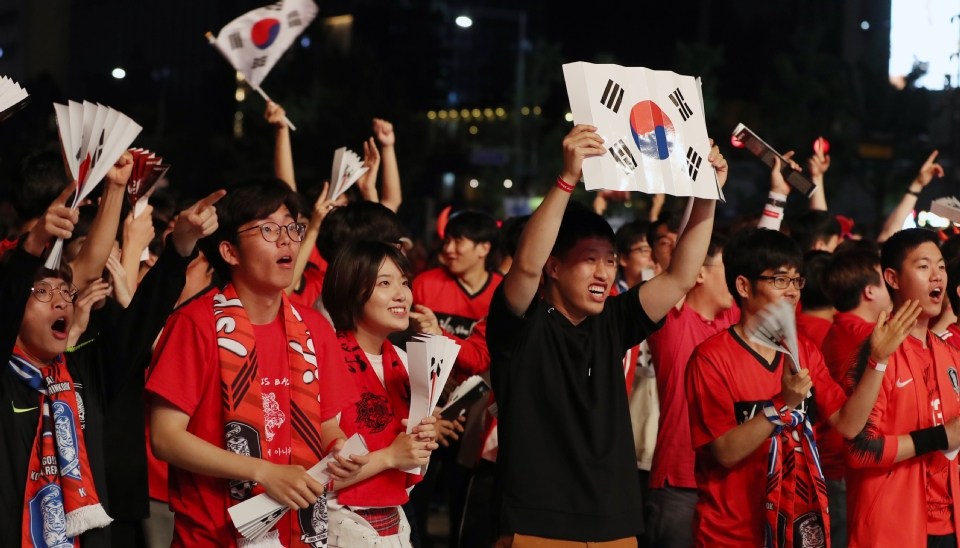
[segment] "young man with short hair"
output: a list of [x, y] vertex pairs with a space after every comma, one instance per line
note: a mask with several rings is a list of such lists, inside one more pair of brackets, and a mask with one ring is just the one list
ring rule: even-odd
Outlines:
[[700, 269], [694, 288], [689, 291], [681, 304], [669, 311], [663, 327], [648, 338], [659, 396], [659, 427], [650, 476], [650, 493], [647, 537], [653, 546], [665, 548], [687, 548], [693, 544], [693, 517], [697, 498], [695, 474], [695, 453], [690, 441], [690, 426], [684, 380], [688, 362], [697, 345], [737, 322], [740, 314], [726, 285], [724, 273], [723, 254], [727, 240], [715, 233], [711, 238], [706, 257]]
[[[947, 278], [937, 233], [923, 229], [908, 229], [896, 233], [884, 243], [881, 255], [883, 279], [892, 295], [895, 317], [908, 314], [910, 303], [919, 302], [919, 317], [908, 338], [890, 357], [879, 395], [864, 429], [853, 441], [846, 444], [849, 469], [847, 475], [848, 512], [851, 547], [894, 546], [957, 546], [958, 522], [960, 515], [960, 480], [957, 460], [949, 458], [949, 452], [960, 447], [960, 385], [957, 372], [960, 367], [960, 353], [929, 330], [930, 320], [940, 314]], [[872, 372], [860, 360], [849, 379], [861, 389]]]
[[219, 205], [220, 223], [216, 232], [200, 242], [206, 258], [229, 283], [221, 290], [196, 299], [171, 315], [156, 351], [146, 388], [152, 395], [150, 430], [153, 454], [170, 464], [170, 505], [175, 514], [174, 546], [236, 546], [241, 537], [228, 517], [228, 508], [262, 491], [296, 511], [287, 513], [268, 536], [284, 547], [320, 546], [326, 539], [325, 491], [357, 482], [366, 457], [338, 456], [330, 471], [337, 482], [323, 486], [305, 472], [326, 454], [341, 447], [345, 437], [336, 420], [342, 403], [338, 386], [344, 381], [328, 366], [341, 354], [330, 325], [315, 311], [292, 306], [283, 290], [291, 284], [294, 261], [306, 227], [296, 223], [297, 202], [291, 188], [277, 179], [262, 179], [236, 185]]
[[106, 485], [104, 413], [132, 372], [141, 365], [183, 286], [186, 269], [198, 238], [216, 227], [217, 217], [212, 203], [202, 203], [180, 217], [167, 249], [113, 327], [101, 331], [92, 342], [67, 350], [68, 333], [75, 317], [76, 288], [72, 282], [72, 271], [64, 262], [57, 271], [43, 268], [45, 246], [55, 237], [70, 238], [78, 213], [65, 205], [76, 185], [68, 185], [0, 268], [0, 351], [7, 353], [9, 365], [0, 377], [0, 397], [12, 407], [0, 407], [0, 498], [0, 543], [4, 546], [59, 546], [110, 547], [110, 506]]
[[669, 267], [674, 249], [677, 243], [681, 220], [677, 215], [670, 213], [662, 213], [657, 221], [652, 222], [649, 226], [646, 240], [652, 249], [651, 256], [656, 274]]
[[[603, 218], [584, 209], [567, 207], [585, 157], [607, 153], [595, 127], [578, 124], [563, 141], [564, 170], [524, 229], [514, 264], [491, 301], [488, 330], [493, 388], [498, 398], [500, 447], [497, 466], [498, 485], [503, 494], [500, 516], [501, 546], [567, 546], [563, 541], [614, 546], [636, 546], [635, 536], [643, 531], [643, 512], [622, 367], [623, 355], [659, 328], [659, 322], [694, 285], [706, 254], [713, 223], [715, 201], [695, 199], [688, 224], [664, 273], [617, 296], [607, 297], [617, 275], [613, 231]], [[726, 181], [726, 163], [715, 146], [708, 157], [722, 184]]]
[[783, 301], [794, 307], [805, 281], [799, 274], [803, 257], [797, 245], [784, 234], [766, 229], [745, 229], [724, 249], [725, 282], [742, 310], [739, 323], [707, 340], [695, 350], [687, 368], [686, 389], [693, 446], [696, 451], [696, 477], [699, 494], [694, 525], [696, 546], [825, 546], [829, 531], [826, 490], [817, 452], [814, 429], [826, 423], [849, 439], [862, 430], [880, 389], [887, 357], [906, 336], [913, 322], [910, 309], [888, 323], [882, 314], [871, 341], [871, 360], [862, 382], [849, 399], [829, 375], [819, 351], [808, 339], [799, 338], [799, 364], [793, 364], [788, 356], [748, 339], [746, 328], [769, 305]]
[[[636, 220], [623, 224], [616, 232], [615, 246], [618, 260], [618, 273], [616, 283], [617, 292], [626, 292], [631, 287], [643, 281], [645, 274], [647, 279], [652, 277], [655, 264], [653, 257], [653, 249], [648, 240], [648, 233], [652, 224], [643, 220]], [[667, 226], [663, 224], [657, 226]]]

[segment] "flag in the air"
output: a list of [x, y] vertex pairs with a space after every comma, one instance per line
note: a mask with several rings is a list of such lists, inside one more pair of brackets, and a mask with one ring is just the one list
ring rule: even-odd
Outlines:
[[235, 68], [242, 73], [251, 87], [257, 88], [282, 55], [315, 17], [318, 11], [316, 4], [311, 0], [281, 0], [273, 4], [249, 12], [234, 20], [222, 28], [215, 41], [216, 45]]

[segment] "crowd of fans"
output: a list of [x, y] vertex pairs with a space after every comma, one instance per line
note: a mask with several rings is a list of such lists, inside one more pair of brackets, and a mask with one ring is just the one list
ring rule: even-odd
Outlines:
[[[592, 208], [570, 200], [585, 157], [608, 153], [594, 127], [578, 125], [563, 140], [564, 169], [533, 215], [499, 221], [484, 211], [464, 210], [449, 217], [434, 257], [415, 244], [395, 213], [403, 199], [392, 124], [377, 118], [363, 152], [367, 173], [337, 201], [298, 193], [290, 140], [282, 107], [270, 102], [265, 116], [276, 132], [275, 173], [247, 180], [180, 207], [160, 191], [137, 218], [124, 198], [132, 160], [123, 156], [106, 176], [100, 196], [74, 210], [67, 205], [74, 190], [59, 152], [37, 151], [20, 162], [13, 205], [18, 221], [0, 245], [0, 350], [11, 354], [0, 388], [11, 407], [0, 406], [0, 545], [28, 547], [233, 546], [431, 547], [427, 522], [440, 500], [447, 510], [449, 548], [753, 546], [957, 546], [960, 487], [956, 452], [960, 447], [960, 284], [960, 241], [925, 229], [901, 229], [923, 188], [944, 171], [932, 153], [873, 243], [859, 238], [846, 220], [829, 212], [823, 189], [831, 158], [818, 151], [805, 170], [819, 187], [807, 212], [783, 219], [789, 187], [775, 164], [768, 201], [752, 226], [715, 227], [713, 200], [693, 199], [681, 217], [656, 196], [650, 217], [613, 229], [602, 216], [608, 195], [598, 194]], [[493, 390], [452, 421], [435, 414], [409, 426], [410, 390], [405, 343], [419, 333], [447, 336], [462, 347], [440, 403], [462, 382], [478, 374]], [[797, 361], [747, 335], [764, 311], [785, 301], [796, 311]], [[244, 539], [231, 520], [230, 508], [262, 492], [291, 510], [261, 539]], [[306, 471], [356, 433], [364, 437], [368, 455], [336, 454], [324, 484]], [[53, 238], [65, 238], [63, 261], [56, 271], [43, 266]], [[723, 186], [727, 163], [715, 145], [708, 159]]]

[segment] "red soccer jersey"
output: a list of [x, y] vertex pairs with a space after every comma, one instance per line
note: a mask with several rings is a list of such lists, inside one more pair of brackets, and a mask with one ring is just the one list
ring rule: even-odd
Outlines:
[[829, 320], [802, 313], [798, 311], [796, 314], [796, 325], [798, 334], [809, 339], [816, 344], [817, 348], [822, 348], [824, 340], [832, 324]]
[[687, 304], [678, 309], [672, 308], [669, 312], [664, 326], [652, 334], [647, 340], [655, 369], [660, 407], [659, 426], [651, 470], [650, 485], [654, 488], [662, 488], [667, 481], [671, 487], [696, 488], [695, 470], [695, 455], [691, 442], [689, 414], [685, 391], [685, 375], [688, 362], [696, 347], [709, 338], [739, 321], [740, 311], [736, 306], [718, 314], [714, 320], [707, 320]]
[[956, 324], [950, 324], [947, 328], [947, 330], [939, 335], [942, 339], [955, 348], [960, 349], [960, 328], [958, 328]]
[[474, 295], [469, 295], [453, 275], [442, 266], [425, 272], [415, 278], [412, 290], [414, 303], [425, 306], [434, 312], [443, 331], [462, 339], [469, 337], [477, 323], [487, 315], [493, 294], [503, 277], [498, 273], [490, 272], [486, 285]]
[[[187, 429], [190, 433], [220, 448], [225, 448], [223, 426], [219, 362], [212, 297], [202, 297], [178, 310], [169, 319], [157, 348], [146, 390], [164, 398], [191, 416]], [[169, 471], [169, 499], [171, 508], [175, 513], [174, 547], [236, 546], [236, 538], [227, 513], [227, 480], [192, 473], [170, 466]], [[265, 429], [269, 461], [283, 464], [290, 462], [289, 404], [289, 366], [282, 326], [272, 324], [253, 327], [257, 338], [262, 390], [265, 400]], [[321, 381], [321, 419], [327, 420], [336, 416], [344, 403], [340, 386], [345, 385], [344, 374], [337, 368], [328, 366], [340, 359], [340, 351], [333, 330], [322, 316], [311, 309], [298, 307], [314, 342]], [[281, 521], [277, 531], [291, 531]], [[289, 542], [281, 536], [281, 541], [287, 546]]]
[[299, 290], [291, 292], [289, 296], [290, 301], [301, 308], [305, 307], [312, 308], [322, 291], [323, 282], [326, 272], [328, 264], [320, 255], [315, 246], [311, 250], [310, 257], [302, 275], [301, 284]]
[[[770, 441], [766, 441], [749, 456], [731, 468], [724, 468], [713, 456], [708, 444], [762, 411], [763, 404], [781, 391], [783, 359], [779, 352], [772, 364], [768, 363], [730, 328], [707, 340], [695, 350], [687, 368], [686, 389], [693, 446], [696, 452], [696, 481], [699, 494], [695, 515], [696, 546], [764, 546], [765, 512], [768, 458]], [[800, 339], [799, 347], [801, 366], [809, 369], [814, 384], [813, 395], [802, 404], [816, 430], [841, 408], [846, 399], [842, 389], [831, 379], [819, 351], [808, 339]], [[794, 508], [787, 511], [798, 517], [813, 509], [819, 510], [816, 493], [809, 476], [808, 467], [797, 462], [796, 496], [790, 496], [794, 489], [784, 486], [782, 500], [795, 500]], [[803, 458], [800, 453], [790, 453], [798, 459]]]

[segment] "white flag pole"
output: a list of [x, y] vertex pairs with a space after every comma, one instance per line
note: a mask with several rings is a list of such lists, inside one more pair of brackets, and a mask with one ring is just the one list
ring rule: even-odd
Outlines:
[[[211, 32], [207, 32], [205, 35], [211, 45], [221, 53], [232, 67], [232, 63], [220, 48], [216, 41], [216, 39]], [[270, 97], [258, 86], [251, 86], [251, 88], [259, 93], [267, 102], [271, 101]], [[284, 120], [291, 130], [295, 131], [296, 129], [295, 125], [284, 115]]]

